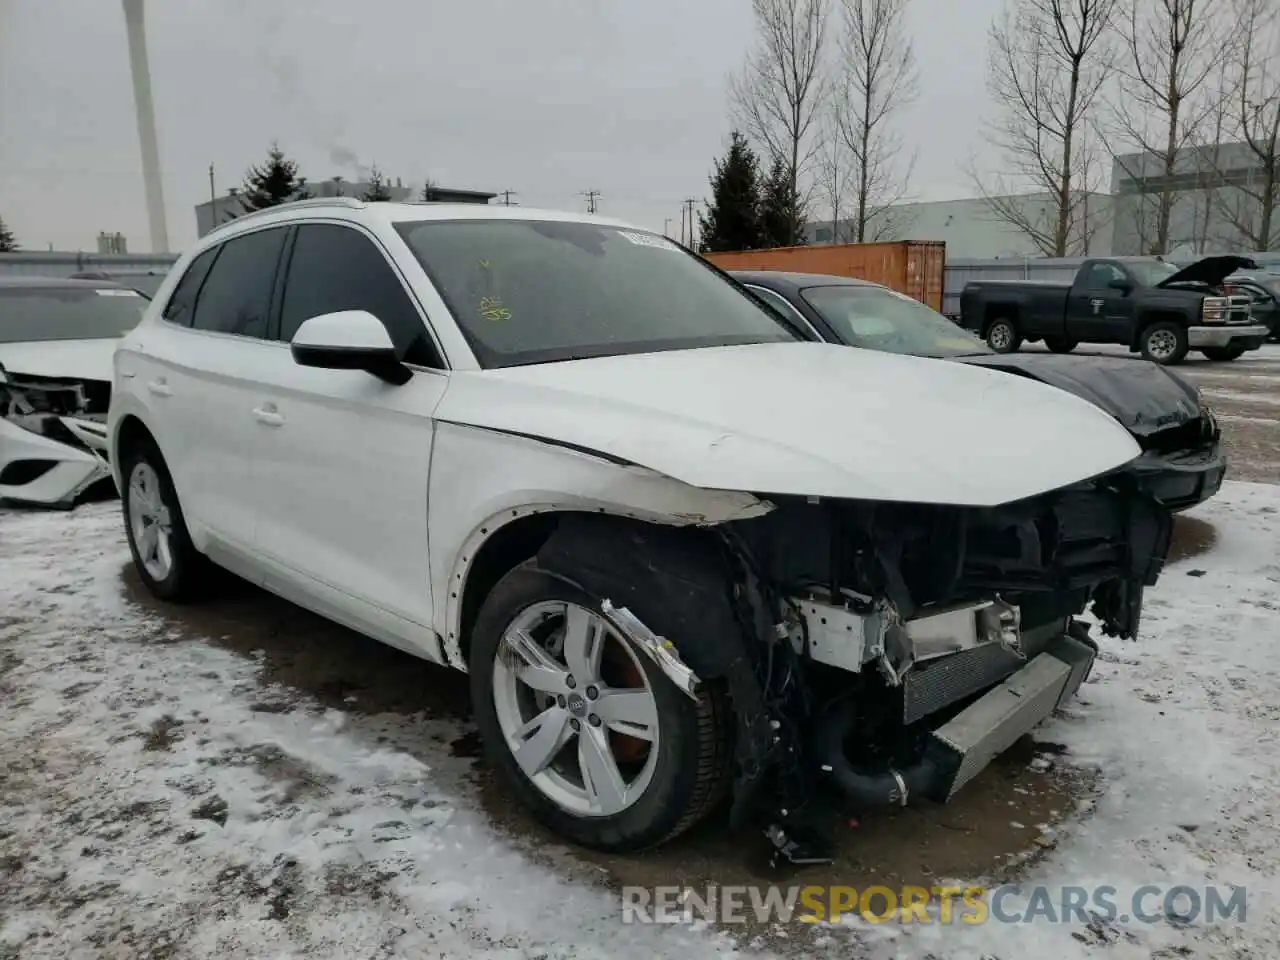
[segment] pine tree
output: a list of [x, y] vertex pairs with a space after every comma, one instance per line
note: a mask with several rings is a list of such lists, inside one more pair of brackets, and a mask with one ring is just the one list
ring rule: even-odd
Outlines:
[[787, 166], [780, 157], [775, 159], [761, 191], [760, 220], [765, 246], [772, 247], [801, 245], [803, 241], [802, 229], [804, 220], [803, 204], [792, 184], [792, 180]]
[[241, 196], [241, 205], [246, 213], [306, 198], [309, 194], [305, 179], [299, 175], [297, 162], [287, 159], [277, 144], [273, 143], [266, 163], [249, 167]]
[[1, 217], [0, 219], [0, 253], [15, 252], [19, 250], [19, 246], [13, 233], [7, 226]]
[[392, 197], [389, 182], [375, 164], [371, 169], [368, 187], [360, 198], [366, 202], [389, 201]]
[[759, 213], [760, 195], [758, 160], [746, 139], [741, 133], [734, 130], [726, 157], [715, 162], [715, 170], [711, 178], [712, 200], [699, 216], [702, 252], [731, 251], [757, 249], [764, 245]]

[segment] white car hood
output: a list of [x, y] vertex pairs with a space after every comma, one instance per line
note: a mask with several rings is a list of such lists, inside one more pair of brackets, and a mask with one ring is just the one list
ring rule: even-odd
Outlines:
[[676, 351], [454, 373], [436, 414], [440, 420], [544, 438], [620, 458], [698, 487], [775, 494], [993, 507], [1103, 474], [1139, 456], [1140, 448], [1127, 431], [1093, 404], [1048, 385], [975, 366], [818, 343], [787, 343]]
[[85, 340], [64, 340], [10, 343], [0, 343], [0, 364], [8, 373], [47, 377], [64, 377], [74, 379], [111, 382], [113, 378], [112, 357], [120, 338], [102, 338]]

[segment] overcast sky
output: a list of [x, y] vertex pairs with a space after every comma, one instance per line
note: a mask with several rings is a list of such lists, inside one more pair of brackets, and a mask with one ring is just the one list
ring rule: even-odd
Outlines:
[[[585, 189], [601, 191], [600, 211], [661, 230], [668, 216], [677, 231], [681, 198], [707, 196], [707, 176], [728, 135], [726, 80], [740, 65], [752, 38], [749, 0], [215, 0], [149, 0], [147, 27], [171, 245], [178, 249], [195, 238], [193, 205], [208, 198], [210, 162], [221, 195], [277, 140], [313, 181], [337, 174], [352, 180], [375, 161], [391, 177], [494, 191], [512, 189], [525, 204], [583, 210]], [[0, 213], [26, 249], [93, 249], [98, 230], [124, 232], [132, 252], [150, 249], [123, 20], [114, 0], [0, 0]], [[1000, 0], [911, 0], [912, 32], [921, 70], [921, 100], [902, 118], [904, 135], [920, 153], [911, 190], [920, 199], [948, 199], [973, 193], [959, 165], [974, 151], [988, 164], [976, 123], [985, 106], [985, 33]]]

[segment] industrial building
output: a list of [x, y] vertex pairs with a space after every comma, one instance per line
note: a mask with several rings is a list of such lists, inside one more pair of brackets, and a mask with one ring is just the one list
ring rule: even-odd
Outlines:
[[[1167, 255], [1175, 257], [1220, 252], [1252, 252], [1280, 241], [1280, 209], [1276, 213], [1272, 242], [1259, 243], [1260, 206], [1255, 197], [1261, 193], [1267, 171], [1246, 143], [1225, 143], [1183, 150], [1177, 157], [1173, 175], [1166, 180], [1162, 161], [1149, 154], [1135, 153], [1114, 158], [1109, 193], [1091, 193], [1082, 197], [1080, 222], [1073, 234], [1072, 256], [1146, 255], [1154, 251], [1159, 201], [1167, 185], [1173, 189]], [[1027, 235], [998, 216], [989, 200], [978, 199], [896, 204], [871, 220], [868, 240], [945, 240], [948, 259], [1038, 258], [1044, 254]], [[1004, 199], [1018, 205], [1022, 216], [1033, 222], [1049, 224], [1057, 204], [1045, 193], [1033, 193]], [[805, 232], [809, 243], [850, 242], [850, 220], [809, 222]]]
[[[424, 188], [407, 186], [398, 178], [387, 187], [393, 201], [424, 199], [434, 202], [471, 203], [488, 204], [497, 193], [435, 186]], [[236, 218], [245, 212], [239, 188], [233, 188], [225, 195], [196, 205], [195, 212], [198, 236], [202, 237], [217, 227]], [[363, 181], [348, 181], [338, 176], [331, 179], [306, 183], [309, 197], [332, 197], [341, 196], [360, 197], [370, 189], [371, 184]]]

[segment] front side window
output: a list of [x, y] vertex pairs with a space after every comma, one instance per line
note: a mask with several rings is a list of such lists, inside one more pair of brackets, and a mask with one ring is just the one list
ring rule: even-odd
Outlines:
[[726, 280], [694, 256], [654, 234], [589, 223], [503, 220], [401, 222], [396, 226], [452, 312], [482, 366], [492, 367], [668, 350], [796, 340], [801, 337], [732, 281]]
[[305, 224], [299, 227], [292, 251], [281, 310], [279, 339], [289, 342], [305, 320], [326, 313], [353, 310], [367, 311], [383, 322], [403, 361], [437, 367], [442, 365], [420, 316], [393, 269], [373, 242], [354, 229], [332, 224]]
[[1107, 290], [1113, 281], [1122, 281], [1127, 280], [1124, 272], [1113, 264], [1097, 263], [1091, 267], [1086, 279], [1086, 287], [1093, 290]]
[[33, 286], [0, 287], [0, 343], [101, 339], [117, 338], [125, 335], [139, 323], [148, 301], [134, 290], [113, 287], [69, 286]]
[[1152, 287], [1157, 285], [1180, 271], [1179, 267], [1166, 261], [1140, 261], [1129, 264], [1129, 268], [1142, 286]]
[[940, 358], [991, 353], [983, 342], [924, 304], [896, 291], [874, 286], [832, 285], [804, 289], [800, 294], [829, 324], [845, 344], [874, 350], [918, 356]]
[[195, 329], [259, 338], [266, 338], [275, 278], [288, 227], [276, 227], [232, 238], [223, 243], [198, 293], [191, 325]]

